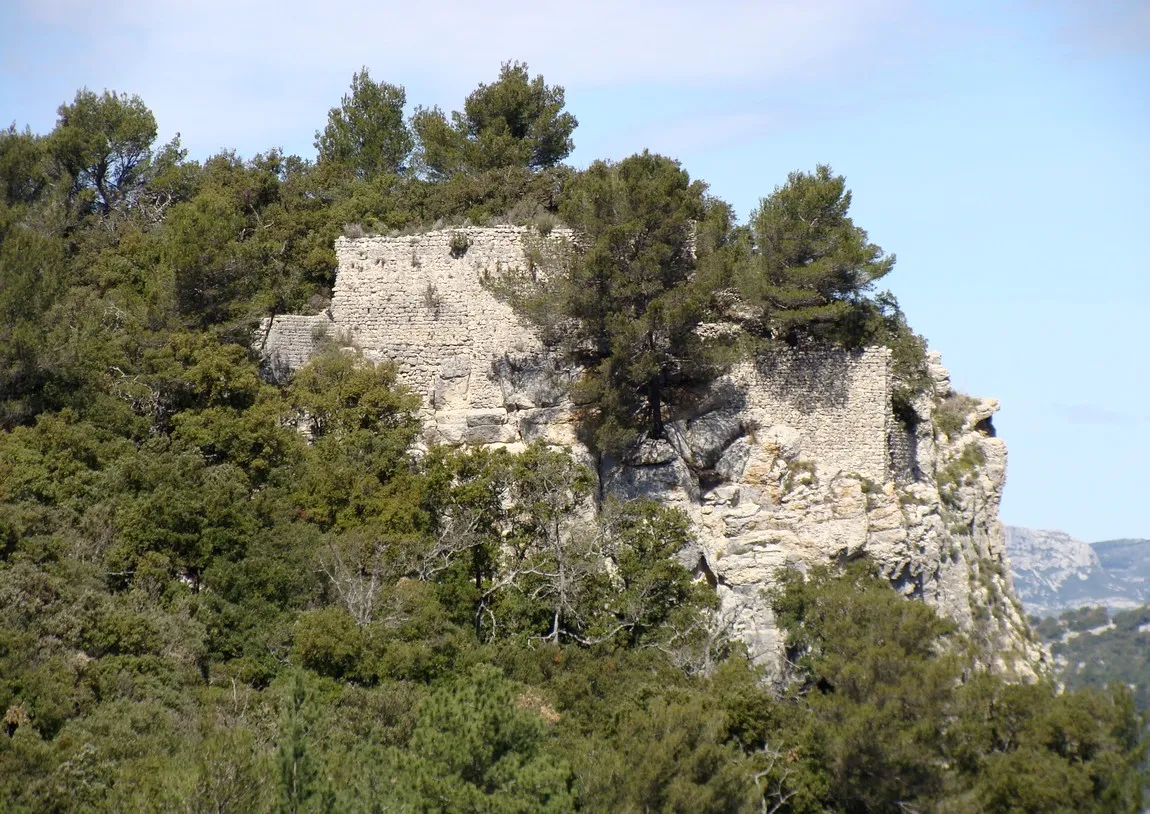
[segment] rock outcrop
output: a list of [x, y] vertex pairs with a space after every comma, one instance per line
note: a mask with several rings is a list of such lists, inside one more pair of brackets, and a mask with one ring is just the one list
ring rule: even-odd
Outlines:
[[1032, 674], [1042, 655], [1030, 637], [1005, 564], [1003, 531], [997, 512], [1005, 479], [1006, 449], [990, 422], [998, 402], [956, 396], [937, 355], [930, 357], [932, 387], [896, 418], [892, 410], [889, 350], [875, 347], [856, 352], [783, 349], [742, 363], [712, 385], [694, 413], [670, 424], [663, 439], [646, 441], [622, 461], [596, 459], [577, 441], [575, 415], [564, 386], [577, 374], [554, 361], [529, 327], [483, 286], [484, 279], [503, 268], [530, 268], [540, 236], [518, 226], [432, 232], [411, 237], [338, 239], [339, 272], [331, 308], [321, 316], [279, 316], [263, 325], [264, 350], [272, 366], [297, 366], [325, 335], [361, 348], [369, 358], [394, 360], [404, 381], [423, 397], [427, 442], [519, 448], [536, 440], [565, 447], [598, 470], [603, 495], [652, 497], [681, 507], [693, 520], [697, 545], [680, 556], [721, 596], [724, 617], [756, 658], [772, 663], [779, 655], [780, 638], [764, 593], [782, 567], [803, 569], [868, 553], [903, 594], [931, 603], [985, 645], [1000, 671], [1025, 677]]
[[1150, 602], [1150, 540], [1118, 540], [1089, 544], [1058, 530], [1035, 530], [1018, 527], [1006, 527], [1007, 551], [1018, 595], [1029, 614], [1048, 615], [1084, 606], [1103, 606], [1112, 609], [1130, 609]]

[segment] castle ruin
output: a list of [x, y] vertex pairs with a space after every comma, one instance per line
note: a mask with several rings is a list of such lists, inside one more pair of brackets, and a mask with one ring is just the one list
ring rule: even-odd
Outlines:
[[[692, 518], [698, 543], [683, 558], [716, 587], [734, 633], [746, 642], [754, 658], [776, 658], [780, 639], [762, 592], [779, 568], [804, 568], [867, 552], [902, 592], [929, 602], [1002, 652], [1000, 668], [1026, 674], [1037, 659], [1007, 573], [998, 504], [1005, 477], [1005, 445], [982, 431], [998, 403], [979, 400], [957, 437], [939, 437], [931, 429], [932, 411], [950, 392], [949, 377], [935, 356], [930, 360], [935, 389], [915, 402], [919, 420], [909, 427], [891, 414], [890, 352], [874, 346], [857, 352], [781, 350], [742, 362], [714, 384], [695, 414], [669, 424], [666, 440], [647, 442], [641, 456], [598, 468], [604, 490], [626, 497], [644, 495], [678, 505]], [[527, 241], [543, 239], [529, 227], [460, 228], [399, 237], [338, 238], [338, 274], [330, 308], [316, 316], [282, 315], [263, 321], [261, 349], [272, 367], [300, 367], [325, 338], [360, 348], [370, 360], [395, 362], [401, 381], [421, 397], [427, 443], [502, 446], [514, 451], [540, 438], [592, 462], [577, 436], [565, 385], [575, 374], [549, 355], [532, 328], [484, 286], [484, 279], [503, 270], [529, 267]], [[985, 465], [953, 489], [937, 476], [969, 446], [976, 444]], [[552, 241], [570, 237], [557, 229]]]

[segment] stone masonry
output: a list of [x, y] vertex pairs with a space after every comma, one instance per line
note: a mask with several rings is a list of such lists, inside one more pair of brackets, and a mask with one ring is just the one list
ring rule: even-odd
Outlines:
[[[531, 328], [483, 286], [484, 277], [509, 268], [530, 268], [525, 243], [542, 239], [526, 227], [504, 226], [433, 231], [421, 235], [337, 239], [338, 275], [331, 308], [318, 316], [279, 316], [264, 322], [259, 340], [272, 367], [298, 368], [324, 337], [360, 348], [369, 359], [394, 361], [402, 381], [422, 397], [426, 440], [430, 443], [504, 446], [514, 451], [537, 439], [568, 448], [579, 459], [597, 465], [604, 492], [624, 497], [646, 496], [680, 506], [693, 520], [697, 545], [681, 557], [716, 587], [729, 630], [747, 643], [753, 657], [772, 662], [779, 656], [780, 636], [762, 594], [780, 568], [804, 569], [866, 551], [901, 591], [934, 604], [995, 653], [1000, 670], [1030, 676], [1041, 655], [1031, 642], [1009, 578], [997, 509], [1005, 476], [1005, 446], [986, 432], [996, 401], [978, 400], [960, 435], [951, 439], [932, 430], [934, 408], [951, 393], [948, 373], [933, 356], [934, 391], [920, 397], [912, 427], [892, 416], [889, 350], [874, 347], [855, 352], [782, 349], [742, 363], [712, 385], [694, 414], [669, 423], [666, 440], [649, 441], [624, 461], [594, 461], [578, 440], [565, 385], [576, 373], [550, 357]], [[970, 459], [984, 461], [974, 472], [960, 467]], [[558, 229], [549, 240], [569, 240], [571, 235]]]
[[[330, 309], [317, 316], [280, 315], [262, 325], [265, 352], [279, 367], [298, 368], [324, 337], [361, 348], [369, 359], [395, 361], [401, 380], [423, 398], [432, 440], [447, 443], [509, 443], [533, 441], [542, 410], [556, 407], [563, 399], [563, 380], [570, 372], [547, 368], [547, 358], [533, 330], [482, 285], [484, 275], [526, 266], [522, 227], [505, 226], [438, 231], [404, 237], [339, 238], [336, 243], [339, 271]], [[809, 456], [883, 483], [888, 473], [888, 352], [876, 347], [855, 354], [828, 352], [778, 352], [738, 366], [716, 389], [716, 396], [760, 426], [787, 425], [803, 433]], [[461, 235], [470, 243], [466, 251], [452, 251], [452, 240]]]

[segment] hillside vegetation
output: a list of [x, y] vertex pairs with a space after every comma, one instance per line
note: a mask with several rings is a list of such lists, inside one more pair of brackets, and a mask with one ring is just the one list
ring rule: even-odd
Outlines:
[[1033, 620], [1034, 629], [1050, 647], [1055, 660], [1057, 678], [1069, 688], [1102, 687], [1117, 684], [1131, 687], [1138, 710], [1150, 711], [1150, 605], [1119, 612], [1096, 606], [1062, 612], [1059, 616]]
[[[577, 172], [563, 166], [576, 128], [559, 89], [511, 63], [451, 115], [422, 107], [406, 120], [404, 90], [361, 74], [316, 133], [317, 161], [272, 152], [189, 161], [177, 141], [157, 146], [154, 116], [136, 96], [80, 90], [48, 134], [0, 133], [0, 797], [9, 811], [404, 811], [1131, 812], [1141, 810], [1142, 723], [1127, 688], [1056, 693], [1050, 684], [1010, 685], [980, 669], [956, 627], [871, 575], [866, 562], [784, 579], [771, 598], [787, 640], [782, 672], [752, 666], [716, 611], [716, 594], [672, 557], [691, 537], [685, 516], [653, 502], [597, 505], [593, 477], [561, 452], [537, 446], [520, 455], [434, 448], [417, 454], [418, 399], [398, 384], [392, 368], [331, 348], [286, 381], [269, 380], [250, 349], [259, 316], [326, 305], [334, 275], [333, 239], [343, 229], [408, 229], [452, 218], [545, 221], [559, 212], [589, 238], [565, 284], [601, 284], [595, 295], [550, 291], [575, 334], [558, 340], [598, 365], [584, 384], [593, 397], [587, 432], [605, 448], [650, 432], [739, 346], [680, 346], [705, 319], [736, 321], [751, 349], [773, 342], [890, 343], [912, 388], [922, 347], [891, 300], [869, 289], [894, 263], [849, 220], [845, 182], [825, 168], [792, 175], [742, 227], [672, 160], [647, 154]], [[696, 252], [684, 252], [686, 223], [697, 223]], [[637, 337], [648, 344], [630, 361], [620, 351]]]

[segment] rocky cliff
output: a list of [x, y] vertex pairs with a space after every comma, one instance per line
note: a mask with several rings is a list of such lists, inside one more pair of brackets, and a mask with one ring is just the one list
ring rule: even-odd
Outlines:
[[404, 237], [337, 240], [339, 270], [331, 308], [317, 316], [280, 316], [263, 324], [262, 346], [272, 366], [298, 366], [324, 336], [360, 347], [369, 358], [395, 360], [403, 380], [423, 397], [426, 441], [450, 444], [499, 445], [515, 450], [537, 439], [565, 447], [598, 471], [603, 495], [646, 496], [678, 505], [693, 519], [697, 545], [680, 556], [719, 592], [724, 619], [758, 659], [771, 662], [779, 656], [779, 635], [763, 593], [781, 568], [803, 569], [867, 552], [905, 595], [931, 603], [973, 635], [1003, 672], [1031, 675], [1041, 655], [1029, 637], [1006, 565], [998, 507], [1005, 478], [1006, 452], [990, 421], [998, 402], [957, 396], [937, 355], [931, 358], [932, 386], [896, 419], [892, 411], [889, 351], [880, 347], [854, 352], [783, 349], [742, 363], [710, 387], [694, 413], [670, 424], [665, 439], [645, 442], [623, 461], [596, 459], [579, 443], [565, 385], [576, 373], [556, 363], [528, 327], [482, 285], [484, 278], [505, 268], [526, 268], [537, 261], [540, 236], [520, 227], [442, 231]]
[[1150, 602], [1150, 540], [1116, 540], [1089, 544], [1061, 531], [1006, 527], [1006, 541], [1008, 554], [1018, 593], [1028, 613], [1047, 615], [1084, 606], [1103, 606], [1113, 609], [1128, 609]]

